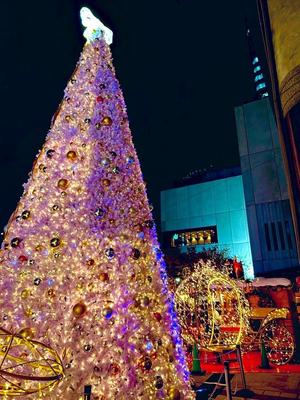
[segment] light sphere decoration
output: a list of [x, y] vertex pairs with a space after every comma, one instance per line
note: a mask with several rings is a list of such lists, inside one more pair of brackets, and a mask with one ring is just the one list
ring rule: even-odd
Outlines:
[[26, 396], [35, 394], [39, 394], [45, 390], [50, 391], [64, 378], [64, 370], [62, 362], [56, 351], [39, 341], [33, 340], [34, 332], [31, 328], [24, 328], [18, 334], [14, 334], [0, 327], [0, 394], [4, 398], [13, 398]]
[[249, 304], [243, 292], [238, 286], [235, 280], [231, 279], [227, 274], [219, 271], [210, 263], [199, 262], [192, 273], [186, 276], [179, 285], [175, 293], [175, 305], [182, 332], [182, 336], [185, 341], [190, 344], [195, 343], [203, 349], [210, 351], [220, 351], [224, 349], [234, 349], [242, 340], [249, 328], [249, 321], [250, 309]]

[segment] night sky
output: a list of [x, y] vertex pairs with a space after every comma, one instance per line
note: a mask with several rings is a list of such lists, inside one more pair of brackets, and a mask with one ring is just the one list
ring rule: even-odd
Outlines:
[[254, 95], [245, 34], [244, 16], [245, 9], [257, 43], [258, 55], [263, 59], [263, 53], [256, 14], [255, 0], [206, 1], [192, 0], [77, 0], [12, 0], [1, 5], [0, 43], [1, 47], [0, 81], [1, 95], [1, 148], [0, 162], [1, 170], [0, 223], [3, 228], [16, 206], [36, 154], [43, 144], [51, 119], [63, 96], [63, 91], [79, 57], [84, 42], [79, 17], [79, 10], [82, 5], [89, 6], [115, 34], [112, 49], [116, 71], [122, 87], [127, 105], [131, 129], [147, 186], [150, 200], [154, 205], [157, 222], [159, 214], [159, 191], [171, 187], [174, 180], [182, 177], [192, 170], [206, 167], [212, 164], [217, 167], [233, 166], [239, 163], [233, 107], [252, 100]]

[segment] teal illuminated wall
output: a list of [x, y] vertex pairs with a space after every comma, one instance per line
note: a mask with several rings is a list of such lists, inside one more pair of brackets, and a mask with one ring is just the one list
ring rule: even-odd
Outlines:
[[[242, 260], [246, 277], [249, 278], [253, 277], [253, 267], [248, 228], [242, 179], [241, 175], [167, 190], [161, 192], [161, 214], [162, 232], [181, 230], [211, 226], [217, 226], [218, 243], [210, 245], [196, 245], [196, 251], [200, 251], [204, 248], [213, 247], [217, 247], [221, 250], [228, 249], [228, 257], [236, 256]], [[181, 251], [187, 251], [186, 246], [182, 246]]]

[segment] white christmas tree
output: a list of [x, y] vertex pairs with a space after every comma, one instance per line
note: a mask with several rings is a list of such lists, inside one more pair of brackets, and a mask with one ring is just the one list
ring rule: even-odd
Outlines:
[[44, 146], [38, 155], [23, 195], [8, 224], [1, 252], [0, 288], [1, 292], [0, 331], [0, 395], [35, 399], [39, 398], [73, 400], [80, 399], [85, 385], [91, 385], [93, 399], [103, 400], [122, 399], [193, 399], [171, 299], [167, 289], [164, 262], [159, 248], [138, 160], [132, 141], [123, 96], [115, 75], [108, 43], [112, 42], [112, 33], [85, 8], [81, 13], [87, 40], [76, 69], [67, 86], [64, 98], [55, 116]]

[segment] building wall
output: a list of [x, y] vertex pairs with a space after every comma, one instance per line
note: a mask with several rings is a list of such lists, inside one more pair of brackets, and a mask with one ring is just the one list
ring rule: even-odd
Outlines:
[[289, 203], [287, 186], [275, 120], [269, 99], [267, 98], [246, 104], [235, 109], [235, 114], [238, 138], [241, 167], [243, 179], [251, 246], [255, 273], [260, 274], [278, 269], [289, 268], [297, 265], [297, 258], [294, 233]]
[[[210, 245], [196, 245], [196, 251], [200, 251], [204, 248], [211, 247], [217, 247], [221, 250], [228, 250], [228, 257], [238, 256], [241, 259], [246, 270], [245, 275], [249, 278], [253, 277], [253, 266], [250, 245], [246, 211], [243, 187], [242, 176], [237, 176], [166, 190], [161, 192], [161, 214], [162, 232], [177, 231], [210, 226], [217, 226], [218, 243]], [[186, 252], [188, 247], [182, 246], [181, 251]]]

